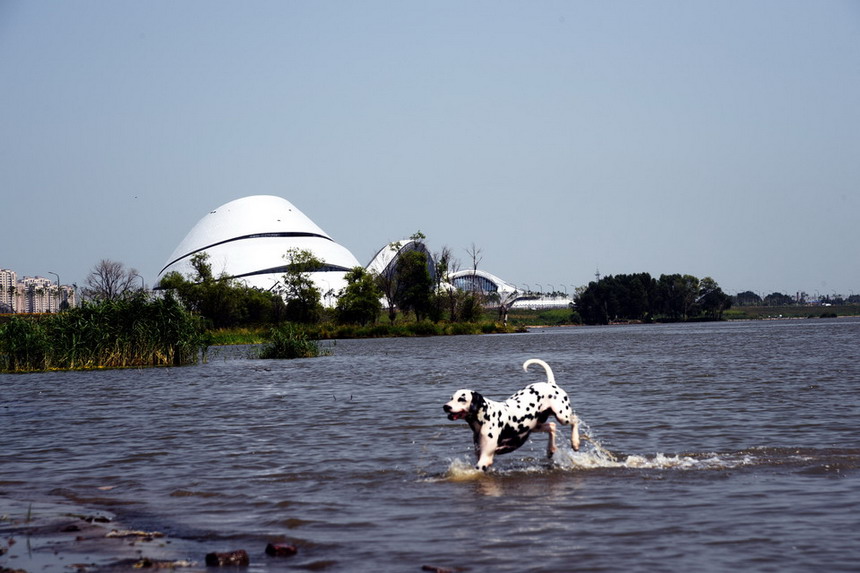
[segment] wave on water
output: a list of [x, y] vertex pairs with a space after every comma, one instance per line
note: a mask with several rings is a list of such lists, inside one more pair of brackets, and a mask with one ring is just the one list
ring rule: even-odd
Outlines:
[[[842, 450], [772, 447], [758, 447], [735, 452], [713, 452], [668, 454], [659, 452], [651, 454], [623, 454], [611, 452], [595, 440], [588, 438], [582, 449], [576, 452], [568, 448], [559, 448], [553, 459], [519, 458], [508, 457], [497, 460], [490, 472], [495, 475], [513, 475], [529, 473], [578, 472], [609, 469], [698, 471], [735, 469], [744, 467], [787, 466], [802, 472], [838, 473], [843, 471], [860, 469], [860, 449]], [[441, 480], [454, 482], [475, 480], [487, 474], [475, 468], [471, 460], [459, 458], [452, 460]]]

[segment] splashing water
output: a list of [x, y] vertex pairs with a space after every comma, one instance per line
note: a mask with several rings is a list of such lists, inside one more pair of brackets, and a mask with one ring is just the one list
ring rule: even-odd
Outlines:
[[[575, 471], [605, 469], [668, 470], [710, 470], [729, 469], [751, 465], [768, 463], [767, 457], [758, 456], [749, 451], [728, 453], [687, 453], [669, 454], [658, 452], [651, 454], [624, 454], [612, 452], [589, 433], [581, 433], [583, 447], [578, 451], [573, 451], [568, 442], [562, 443], [552, 459], [519, 458], [512, 463], [508, 462], [496, 463], [490, 471], [497, 475], [524, 473], [538, 473], [552, 471]], [[474, 480], [486, 475], [483, 471], [476, 469], [471, 461], [463, 458], [459, 458], [451, 460], [443, 479], [454, 482], [461, 482]]]

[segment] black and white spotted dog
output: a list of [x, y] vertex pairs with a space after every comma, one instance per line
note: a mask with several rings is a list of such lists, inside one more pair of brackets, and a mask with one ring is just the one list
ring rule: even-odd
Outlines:
[[524, 444], [532, 431], [549, 433], [547, 452], [549, 458], [556, 452], [555, 437], [556, 423], [546, 421], [551, 414], [561, 423], [572, 426], [571, 445], [575, 451], [580, 447], [579, 421], [572, 409], [567, 393], [556, 384], [552, 370], [546, 362], [538, 359], [529, 359], [522, 364], [525, 372], [532, 363], [542, 366], [547, 373], [547, 381], [530, 384], [503, 402], [489, 400], [473, 390], [464, 389], [456, 391], [451, 400], [442, 407], [450, 420], [465, 419], [473, 431], [476, 455], [478, 459], [476, 468], [485, 471], [492, 465], [494, 455], [512, 452]]

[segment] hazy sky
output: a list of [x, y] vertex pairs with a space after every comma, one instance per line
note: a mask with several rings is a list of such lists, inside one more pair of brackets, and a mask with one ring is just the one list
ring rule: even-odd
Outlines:
[[422, 230], [432, 251], [448, 245], [466, 268], [472, 243], [483, 251], [480, 267], [519, 285], [572, 291], [600, 274], [681, 273], [712, 277], [727, 291], [860, 294], [860, 1], [840, 1], [424, 1], [300, 1], [246, 2], [192, 1], [0, 1], [0, 267], [80, 284], [100, 258], [113, 259], [139, 270], [149, 285], [186, 232], [209, 211], [243, 195], [274, 194], [288, 199], [365, 264], [382, 245]]

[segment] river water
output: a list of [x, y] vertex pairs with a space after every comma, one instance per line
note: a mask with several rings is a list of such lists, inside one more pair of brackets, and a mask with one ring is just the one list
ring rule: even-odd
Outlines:
[[[860, 567], [860, 319], [841, 319], [537, 329], [527, 334], [343, 341], [326, 344], [332, 355], [308, 360], [266, 361], [250, 358], [250, 348], [213, 349], [207, 362], [193, 367], [0, 376], [0, 514], [15, 504], [69, 503], [106, 512], [131, 528], [152, 528], [219, 552], [245, 547], [251, 555], [250, 571], [421, 571], [424, 565], [471, 571], [857, 571]], [[469, 387], [498, 400], [543, 377], [540, 367], [524, 374], [521, 363], [532, 356], [549, 362], [591, 437], [578, 453], [571, 451], [564, 426], [554, 461], [544, 458], [547, 435], [537, 434], [521, 450], [501, 456], [487, 475], [473, 470], [472, 435], [464, 422], [449, 422], [441, 408], [455, 390]], [[292, 543], [300, 550], [295, 557], [274, 559], [262, 553], [266, 542]], [[26, 556], [9, 566], [27, 568]]]

